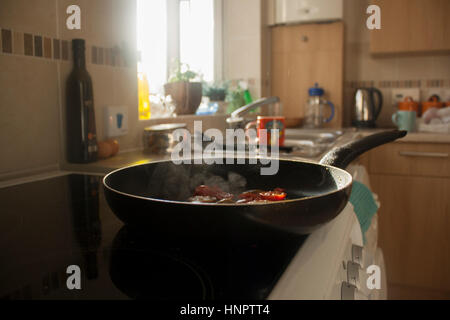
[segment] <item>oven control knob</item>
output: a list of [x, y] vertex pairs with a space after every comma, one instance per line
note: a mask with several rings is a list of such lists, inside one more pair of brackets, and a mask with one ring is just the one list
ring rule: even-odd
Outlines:
[[352, 245], [352, 261], [359, 264], [362, 267], [364, 267], [363, 258], [363, 247], [356, 245]]
[[347, 282], [342, 282], [341, 289], [341, 299], [344, 300], [368, 300], [368, 297], [358, 290], [357, 287]]
[[347, 264], [347, 281], [348, 283], [353, 285], [359, 289], [361, 288], [361, 284], [364, 284], [366, 280], [366, 276], [361, 267], [360, 264], [356, 263], [352, 261], [348, 261]]

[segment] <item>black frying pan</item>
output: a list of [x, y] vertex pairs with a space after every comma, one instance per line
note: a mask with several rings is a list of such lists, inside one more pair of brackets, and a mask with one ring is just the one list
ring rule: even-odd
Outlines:
[[[280, 160], [278, 174], [271, 176], [260, 176], [261, 164], [236, 164], [232, 165], [222, 164], [187, 164], [175, 165], [171, 160], [127, 167], [112, 172], [106, 176], [103, 181], [107, 202], [113, 211], [124, 223], [145, 228], [151, 232], [178, 233], [209, 235], [234, 234], [243, 226], [250, 225], [260, 228], [268, 227], [299, 234], [307, 234], [336, 217], [342, 210], [348, 201], [352, 185], [352, 177], [345, 169], [349, 163], [365, 152], [380, 145], [393, 141], [406, 135], [406, 131], [393, 130], [378, 133], [334, 149], [324, 156], [319, 164], [308, 162], [289, 160]], [[185, 201], [193, 194], [195, 188], [209, 178], [222, 182], [231, 180], [230, 174], [234, 177], [245, 177], [246, 181], [245, 190], [254, 189], [271, 190], [277, 187], [285, 189], [289, 200], [264, 204], [194, 204]]]

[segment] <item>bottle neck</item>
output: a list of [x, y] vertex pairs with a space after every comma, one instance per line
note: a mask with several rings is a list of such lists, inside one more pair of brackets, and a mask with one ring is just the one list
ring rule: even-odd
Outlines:
[[85, 69], [86, 66], [85, 61], [85, 52], [84, 48], [76, 48], [75, 47], [73, 56], [74, 62], [74, 67], [76, 68]]

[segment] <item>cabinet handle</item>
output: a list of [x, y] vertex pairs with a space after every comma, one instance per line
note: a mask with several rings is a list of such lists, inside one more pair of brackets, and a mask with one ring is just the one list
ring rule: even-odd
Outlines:
[[401, 156], [412, 157], [420, 157], [439, 158], [448, 158], [450, 154], [446, 153], [428, 152], [424, 152], [404, 151], [399, 151], [399, 155]]

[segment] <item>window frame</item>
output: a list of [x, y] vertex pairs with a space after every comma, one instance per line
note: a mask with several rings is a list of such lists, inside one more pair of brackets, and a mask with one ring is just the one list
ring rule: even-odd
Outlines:
[[[167, 34], [173, 35], [173, 37], [167, 37], [167, 77], [170, 77], [170, 73], [174, 66], [172, 65], [173, 61], [180, 61], [180, 2], [185, 0], [167, 0]], [[223, 29], [222, 25], [223, 21], [223, 0], [213, 0], [214, 20], [214, 75], [213, 77], [214, 81], [223, 81]]]

